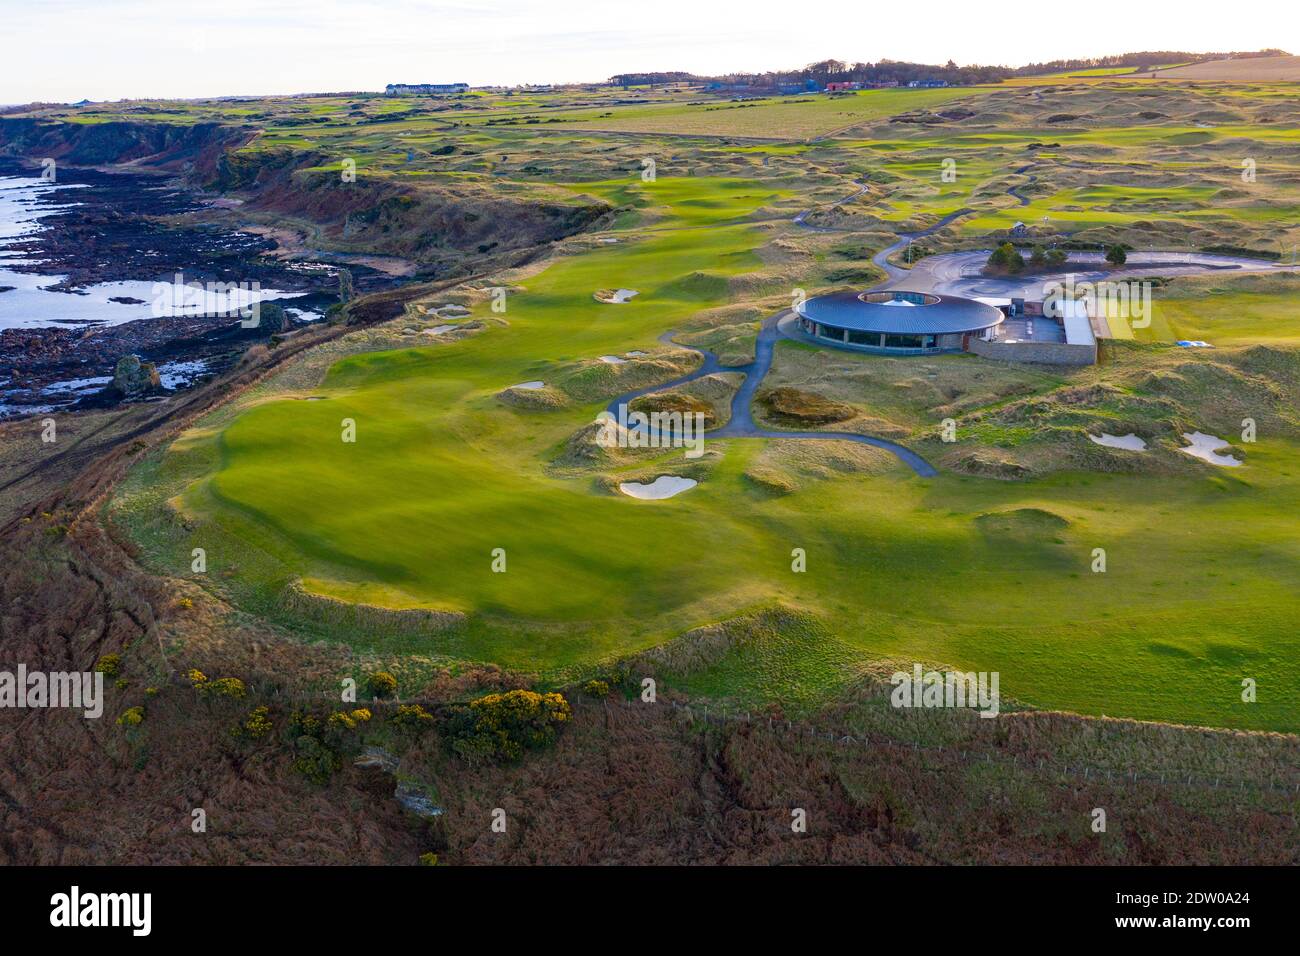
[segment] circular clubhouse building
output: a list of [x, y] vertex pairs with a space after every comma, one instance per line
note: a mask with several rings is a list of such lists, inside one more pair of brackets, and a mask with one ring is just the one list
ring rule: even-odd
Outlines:
[[1006, 318], [1000, 309], [985, 303], [961, 297], [899, 290], [869, 292], [840, 292], [807, 299], [797, 310], [799, 331], [820, 343], [861, 351], [896, 355], [933, 353], [965, 350], [971, 338], [992, 339]]

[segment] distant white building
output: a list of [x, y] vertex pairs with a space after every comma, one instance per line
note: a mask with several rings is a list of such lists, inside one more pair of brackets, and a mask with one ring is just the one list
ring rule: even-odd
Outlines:
[[389, 96], [400, 95], [424, 94], [435, 95], [445, 95], [465, 93], [471, 89], [467, 83], [454, 83], [442, 84], [426, 83], [424, 84], [388, 84], [384, 93]]

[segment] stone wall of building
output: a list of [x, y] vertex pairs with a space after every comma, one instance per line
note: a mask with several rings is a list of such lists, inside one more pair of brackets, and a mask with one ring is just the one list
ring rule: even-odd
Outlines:
[[968, 340], [967, 348], [972, 353], [995, 360], [1015, 362], [1081, 366], [1095, 364], [1097, 357], [1096, 345], [1072, 344], [1061, 342], [991, 342], [972, 337]]

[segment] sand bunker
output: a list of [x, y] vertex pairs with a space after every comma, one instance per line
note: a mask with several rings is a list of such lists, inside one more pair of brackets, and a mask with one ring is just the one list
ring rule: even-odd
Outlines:
[[454, 324], [443, 324], [422, 330], [422, 334], [429, 335], [439, 335], [461, 327]]
[[1183, 433], [1182, 437], [1190, 443], [1188, 447], [1184, 447], [1179, 450], [1212, 464], [1223, 466], [1234, 467], [1243, 464], [1242, 460], [1218, 453], [1219, 449], [1231, 447], [1229, 443], [1215, 436], [1198, 432]]
[[625, 364], [627, 360], [617, 356], [611, 355], [603, 355], [599, 357], [599, 361], [609, 364]]
[[542, 389], [545, 385], [544, 381], [534, 380], [510, 386], [510, 388], [528, 390], [535, 390]]
[[593, 294], [596, 300], [606, 304], [618, 304], [625, 303], [638, 294], [637, 290], [624, 289], [600, 290]]
[[644, 500], [657, 500], [669, 498], [688, 490], [698, 484], [697, 480], [681, 477], [664, 475], [647, 484], [635, 482], [624, 482], [618, 486], [620, 491], [629, 496]]
[[1145, 451], [1147, 447], [1146, 442], [1137, 435], [1132, 433], [1122, 436], [1116, 436], [1103, 433], [1099, 436], [1088, 435], [1089, 439], [1094, 443], [1108, 447], [1136, 451]]

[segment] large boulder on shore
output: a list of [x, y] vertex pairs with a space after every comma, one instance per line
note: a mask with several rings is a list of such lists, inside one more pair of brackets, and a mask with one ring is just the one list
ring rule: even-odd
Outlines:
[[141, 361], [137, 355], [126, 355], [119, 359], [115, 368], [112, 382], [109, 388], [115, 391], [123, 398], [132, 398], [161, 390], [160, 376], [154, 363]]

